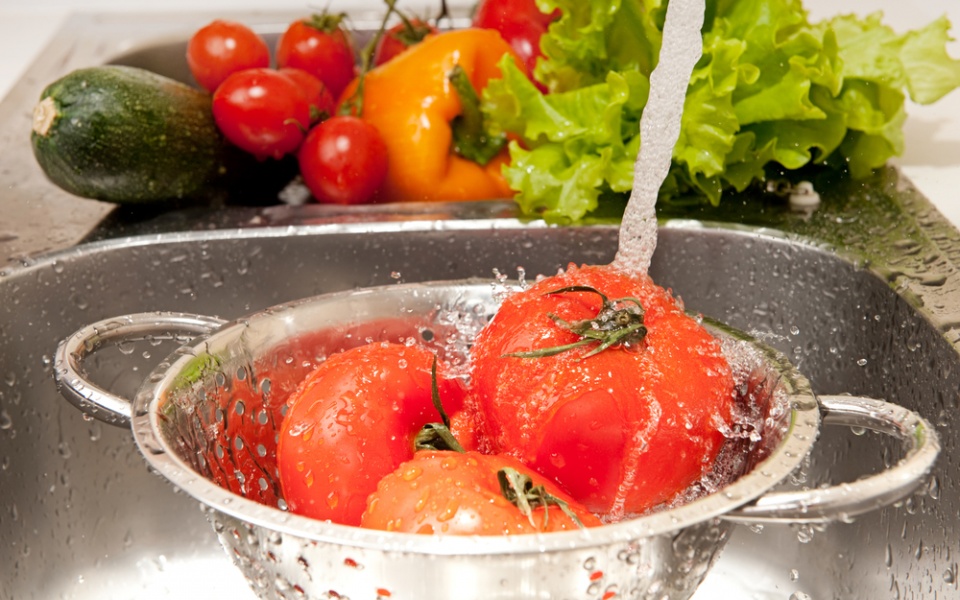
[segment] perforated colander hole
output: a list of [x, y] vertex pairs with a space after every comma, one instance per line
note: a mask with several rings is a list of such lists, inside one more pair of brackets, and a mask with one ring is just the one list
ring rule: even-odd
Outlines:
[[234, 446], [237, 451], [242, 450], [244, 447], [244, 443], [242, 439], [239, 436], [234, 439]]
[[256, 419], [257, 423], [261, 425], [266, 425], [269, 421], [269, 412], [264, 408], [262, 408], [258, 411]]
[[267, 452], [267, 451], [266, 447], [262, 444], [258, 444], [256, 448], [256, 452], [258, 456], [262, 458], [266, 456]]
[[435, 334], [433, 330], [428, 328], [420, 330], [420, 335], [422, 340], [426, 342], [430, 342], [435, 338]]
[[242, 416], [245, 411], [245, 405], [242, 401], [238, 400], [234, 406], [234, 411], [238, 416]]
[[240, 381], [244, 381], [247, 377], [247, 373], [246, 368], [241, 366], [237, 369], [236, 374], [236, 379]]
[[221, 387], [225, 387], [226, 383], [226, 377], [223, 373], [218, 371], [215, 375], [214, 379], [216, 386]]
[[269, 394], [271, 386], [271, 381], [267, 377], [260, 382], [260, 390], [263, 395], [266, 396]]

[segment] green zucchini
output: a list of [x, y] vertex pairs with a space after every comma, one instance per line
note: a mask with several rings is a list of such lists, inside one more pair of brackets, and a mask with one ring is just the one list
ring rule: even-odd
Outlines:
[[212, 116], [210, 95], [172, 79], [138, 68], [116, 65], [105, 65], [74, 71], [46, 87], [34, 112], [32, 144], [35, 157], [49, 180], [70, 193], [83, 197], [118, 203], [143, 203], [183, 199], [208, 198], [226, 188], [231, 176], [249, 182], [255, 161], [227, 143], [219, 131]]

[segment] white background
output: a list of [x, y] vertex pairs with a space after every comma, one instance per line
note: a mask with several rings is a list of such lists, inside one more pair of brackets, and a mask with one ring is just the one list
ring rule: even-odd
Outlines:
[[[53, 38], [66, 15], [73, 12], [200, 11], [221, 11], [225, 16], [240, 11], [303, 11], [305, 15], [327, 5], [337, 10], [351, 10], [383, 6], [381, 0], [313, 0], [307, 1], [225, 0], [0, 0], [0, 98], [27, 69], [35, 56]], [[911, 180], [956, 224], [960, 223], [960, 91], [955, 91], [933, 106], [908, 106], [909, 118], [905, 127], [907, 146], [905, 154], [896, 161]], [[953, 36], [960, 37], [960, 0], [805, 0], [804, 4], [814, 20], [840, 13], [866, 14], [883, 10], [884, 21], [898, 31], [920, 27], [946, 13], [954, 25]], [[424, 6], [428, 0], [401, 0], [400, 6]], [[950, 44], [951, 55], [960, 59], [960, 41]], [[450, 0], [451, 5], [466, 5], [470, 0]]]

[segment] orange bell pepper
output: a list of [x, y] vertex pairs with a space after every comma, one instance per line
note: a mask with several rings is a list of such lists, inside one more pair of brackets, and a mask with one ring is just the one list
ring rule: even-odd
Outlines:
[[[477, 92], [483, 89], [489, 79], [500, 77], [499, 60], [506, 54], [513, 56], [519, 68], [525, 69], [510, 47], [495, 30], [463, 29], [433, 35], [382, 65], [367, 72], [361, 86], [360, 118], [376, 126], [383, 138], [388, 151], [388, 170], [386, 179], [375, 199], [380, 202], [465, 200], [508, 198], [514, 194], [501, 174], [501, 167], [509, 158], [505, 147], [484, 165], [458, 155], [454, 150], [452, 121], [463, 113], [460, 95], [449, 75], [458, 65]], [[344, 102], [351, 102], [360, 80], [355, 79], [342, 96]]]

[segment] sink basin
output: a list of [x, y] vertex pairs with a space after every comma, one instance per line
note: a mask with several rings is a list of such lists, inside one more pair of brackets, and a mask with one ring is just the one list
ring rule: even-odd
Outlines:
[[[339, 209], [322, 207], [230, 207], [224, 210], [114, 211], [96, 203], [80, 203], [48, 186], [21, 145], [4, 166], [0, 209], [14, 238], [0, 236], [0, 248], [18, 260], [0, 273], [0, 600], [252, 597], [252, 592], [224, 552], [198, 503], [149, 472], [128, 431], [89, 420], [60, 397], [53, 380], [52, 359], [58, 341], [82, 326], [107, 317], [152, 310], [186, 311], [230, 319], [287, 300], [354, 287], [443, 279], [550, 274], [570, 262], [610, 262], [618, 243], [615, 223], [565, 228], [517, 221], [508, 203]], [[787, 355], [823, 394], [850, 393], [883, 398], [913, 409], [935, 423], [943, 445], [939, 466], [921, 491], [898, 505], [826, 527], [794, 526], [738, 527], [695, 599], [951, 598], [958, 595], [957, 533], [960, 529], [958, 394], [960, 387], [960, 234], [892, 168], [865, 182], [851, 182], [836, 174], [811, 174], [825, 202], [814, 214], [792, 214], [778, 199], [754, 195], [727, 200], [718, 209], [664, 207], [652, 276], [684, 299], [686, 307], [748, 331]], [[72, 68], [108, 60], [185, 74], [169, 57], [182, 56], [185, 33], [209, 18], [166, 16], [140, 26], [164, 41], [151, 45], [130, 41], [126, 22], [113, 17], [80, 17], [0, 107], [1, 131], [26, 131], [29, 109], [43, 82]], [[845, 428], [825, 428], [813, 456], [791, 485], [812, 486], [852, 479], [898, 459], [900, 450], [876, 435], [860, 435]], [[148, 372], [175, 347], [157, 341], [103, 352], [88, 366], [94, 379], [112, 390], [131, 395]], [[288, 16], [253, 15], [250, 22], [285, 23]]]
[[[337, 222], [141, 235], [96, 241], [38, 258], [0, 278], [0, 480], [1, 598], [178, 598], [204, 593], [201, 581], [249, 597], [245, 582], [224, 553], [198, 504], [147, 470], [127, 431], [86, 419], [58, 395], [51, 372], [51, 356], [58, 341], [81, 326], [105, 317], [152, 310], [186, 311], [229, 318], [299, 297], [361, 286], [494, 275], [552, 273], [567, 262], [609, 262], [617, 245], [615, 226], [555, 228], [505, 218], [445, 219], [434, 211], [423, 220]], [[758, 335], [791, 357], [821, 393], [847, 392], [888, 398], [936, 420], [945, 450], [941, 466], [921, 492], [897, 506], [829, 527], [766, 526], [762, 532], [740, 526], [696, 598], [726, 598], [731, 589], [760, 598], [783, 598], [798, 591], [817, 598], [887, 597], [895, 587], [903, 598], [929, 597], [930, 590], [955, 590], [955, 558], [950, 552], [958, 513], [954, 464], [958, 434], [948, 426], [960, 386], [960, 357], [941, 331], [923, 313], [876, 272], [805, 239], [770, 229], [687, 220], [664, 220], [653, 268], [654, 278], [673, 289], [692, 308]], [[798, 484], [816, 485], [874, 471], [899, 455], [877, 436], [858, 436], [838, 428], [827, 428]], [[94, 380], [130, 395], [148, 371], [173, 348], [152, 343], [100, 355], [90, 367]]]

